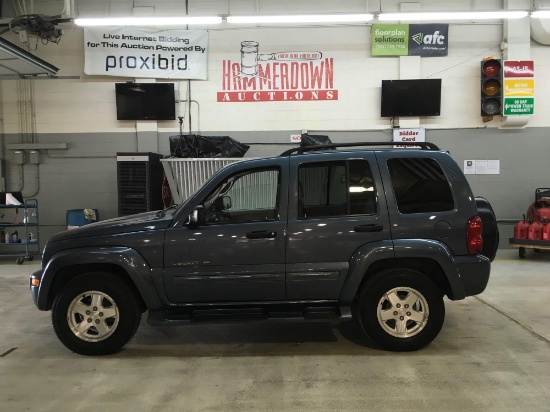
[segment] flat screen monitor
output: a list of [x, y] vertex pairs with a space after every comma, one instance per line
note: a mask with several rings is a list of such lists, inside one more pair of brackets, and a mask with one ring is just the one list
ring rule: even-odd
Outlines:
[[174, 83], [115, 83], [116, 93], [117, 120], [175, 120], [175, 100]]
[[441, 98], [441, 79], [414, 79], [412, 80], [382, 80], [381, 105], [381, 117], [408, 116], [436, 116], [440, 115]]

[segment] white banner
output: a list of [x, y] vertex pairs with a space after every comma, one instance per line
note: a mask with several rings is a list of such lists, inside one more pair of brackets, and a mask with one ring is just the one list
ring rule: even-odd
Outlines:
[[[425, 128], [416, 128], [402, 129], [395, 128], [393, 131], [393, 142], [425, 142]], [[420, 146], [415, 146], [395, 145], [394, 148], [417, 148]]]
[[85, 28], [84, 35], [85, 61], [85, 73], [89, 75], [101, 75], [140, 78], [199, 79], [207, 80], [208, 31], [203, 31], [138, 29], [131, 27], [96, 27]]

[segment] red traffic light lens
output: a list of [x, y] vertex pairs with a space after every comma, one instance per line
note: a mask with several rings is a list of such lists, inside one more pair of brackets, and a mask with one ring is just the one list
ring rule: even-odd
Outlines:
[[491, 77], [498, 75], [501, 70], [501, 65], [499, 61], [495, 60], [489, 60], [484, 63], [482, 67], [482, 71], [486, 76]]
[[483, 93], [485, 93], [485, 95], [492, 96], [499, 92], [501, 88], [501, 83], [496, 80], [492, 79], [485, 82], [482, 87]]

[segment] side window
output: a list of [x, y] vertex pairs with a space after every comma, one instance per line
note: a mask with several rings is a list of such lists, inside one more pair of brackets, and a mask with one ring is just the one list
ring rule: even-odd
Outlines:
[[347, 215], [367, 215], [376, 213], [376, 197], [369, 163], [365, 160], [351, 160], [347, 161], [341, 161], [306, 164], [300, 166], [298, 172], [298, 218], [304, 218], [338, 216]]
[[278, 219], [278, 204], [280, 184], [280, 170], [264, 170], [240, 173], [229, 177], [214, 189], [203, 202], [206, 219], [206, 223], [229, 223], [271, 221]]
[[435, 160], [426, 158], [401, 158], [388, 160], [388, 166], [397, 203], [398, 209], [402, 214], [417, 213], [425, 213], [447, 211], [453, 210], [455, 206], [451, 189], [444, 173], [440, 166]]

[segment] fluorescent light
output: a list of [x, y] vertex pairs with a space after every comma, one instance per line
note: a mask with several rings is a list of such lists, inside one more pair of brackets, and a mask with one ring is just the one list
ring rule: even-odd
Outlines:
[[75, 24], [82, 26], [157, 26], [168, 25], [173, 26], [193, 24], [205, 25], [218, 24], [222, 23], [222, 18], [219, 16], [196, 17], [192, 16], [184, 16], [180, 17], [133, 17], [111, 18], [83, 18], [75, 19]]
[[374, 16], [373, 14], [330, 14], [326, 15], [290, 15], [268, 16], [227, 16], [227, 23], [259, 24], [266, 23], [336, 23], [359, 22], [367, 22], [372, 20]]
[[550, 18], [550, 10], [546, 10], [542, 11], [534, 11], [531, 13], [531, 17], [536, 18], [542, 18], [542, 19], [546, 18]]
[[349, 188], [349, 192], [352, 193], [361, 193], [369, 191], [374, 191], [374, 188], [371, 186], [367, 188], [368, 187], [358, 186], [350, 186]]
[[517, 19], [527, 17], [529, 12], [525, 11], [481, 11], [477, 12], [432, 12], [410, 13], [380, 13], [377, 20], [384, 21], [393, 21], [397, 20], [408, 21], [433, 21], [456, 20], [482, 20], [505, 19]]

